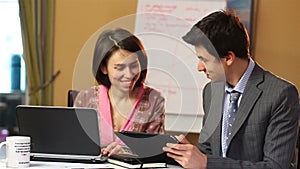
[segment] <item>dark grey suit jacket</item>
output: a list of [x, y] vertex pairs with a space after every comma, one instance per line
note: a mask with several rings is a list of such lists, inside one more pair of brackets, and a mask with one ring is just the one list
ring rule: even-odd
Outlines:
[[300, 113], [297, 89], [290, 83], [264, 70], [256, 64], [246, 86], [237, 112], [235, 121], [233, 125], [232, 132], [226, 158], [221, 158], [221, 127], [224, 93], [224, 83], [208, 83], [204, 89], [203, 100], [205, 113], [203, 123], [204, 124], [199, 137], [199, 149], [206, 154], [208, 158], [208, 169], [290, 169], [295, 168], [295, 148], [297, 136], [299, 115]]

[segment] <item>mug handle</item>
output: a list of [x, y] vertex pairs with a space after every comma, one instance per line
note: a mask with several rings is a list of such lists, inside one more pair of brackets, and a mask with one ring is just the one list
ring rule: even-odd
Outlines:
[[[5, 141], [3, 142], [1, 142], [0, 145], [0, 151], [2, 148], [2, 146], [6, 145], [7, 142]], [[4, 159], [0, 159], [0, 162], [3, 163], [7, 161], [7, 159], [5, 157]]]

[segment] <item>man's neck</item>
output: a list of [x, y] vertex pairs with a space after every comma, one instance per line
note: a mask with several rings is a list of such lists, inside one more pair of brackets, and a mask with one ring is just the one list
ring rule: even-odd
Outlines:
[[235, 87], [243, 75], [246, 71], [249, 65], [249, 58], [248, 60], [237, 58], [236, 58], [235, 62], [232, 66], [227, 73], [228, 75], [227, 74], [227, 78], [226, 80], [228, 84], [234, 87], [234, 85]]

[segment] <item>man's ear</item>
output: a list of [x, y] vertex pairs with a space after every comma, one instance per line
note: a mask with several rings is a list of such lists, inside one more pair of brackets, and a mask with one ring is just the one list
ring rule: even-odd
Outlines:
[[234, 52], [230, 51], [229, 51], [227, 55], [224, 57], [225, 61], [225, 63], [227, 66], [231, 66], [234, 62], [236, 58], [236, 56]]
[[100, 65], [100, 69], [103, 73], [104, 74], [108, 74], [107, 67], [105, 65], [101, 64]]

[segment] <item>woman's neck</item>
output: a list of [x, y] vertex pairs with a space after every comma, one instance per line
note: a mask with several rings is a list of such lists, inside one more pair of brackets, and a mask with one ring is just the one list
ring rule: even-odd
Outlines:
[[111, 107], [112, 116], [114, 127], [115, 130], [119, 130], [124, 124], [126, 120], [127, 119], [128, 119], [132, 110], [134, 104], [136, 100], [136, 97], [138, 92], [138, 88], [137, 88], [130, 92], [123, 92], [116, 90], [113, 89], [115, 88], [110, 88], [108, 91]]
[[111, 100], [112, 98], [115, 102], [126, 101], [130, 100], [135, 99], [138, 93], [138, 88], [134, 88], [134, 89], [127, 92], [123, 92], [119, 90], [115, 89], [112, 87], [110, 87], [108, 91], [108, 94]]

